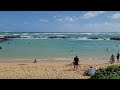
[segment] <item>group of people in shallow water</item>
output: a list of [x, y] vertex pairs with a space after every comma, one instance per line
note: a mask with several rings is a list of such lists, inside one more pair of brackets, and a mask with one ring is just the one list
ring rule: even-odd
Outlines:
[[[108, 61], [112, 64], [115, 63], [115, 57], [113, 53], [110, 58], [110, 61]], [[118, 52], [116, 56], [117, 62], [119, 62], [119, 60], [120, 54]]]

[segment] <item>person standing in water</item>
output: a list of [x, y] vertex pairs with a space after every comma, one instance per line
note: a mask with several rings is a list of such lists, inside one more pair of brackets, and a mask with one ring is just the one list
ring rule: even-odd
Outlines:
[[110, 61], [112, 65], [115, 61], [115, 57], [112, 53], [110, 60], [112, 61]]
[[119, 56], [120, 56], [118, 52], [116, 58], [117, 56], [117, 62], [119, 62]]
[[111, 49], [107, 48], [106, 51], [109, 51]]
[[37, 62], [36, 58], [33, 63], [37, 63]]
[[115, 46], [118, 47], [118, 45]]
[[76, 54], [76, 58], [75, 56], [73, 63], [74, 67], [74, 70], [77, 70], [78, 69], [78, 65], [79, 63], [77, 62], [80, 62], [78, 56]]

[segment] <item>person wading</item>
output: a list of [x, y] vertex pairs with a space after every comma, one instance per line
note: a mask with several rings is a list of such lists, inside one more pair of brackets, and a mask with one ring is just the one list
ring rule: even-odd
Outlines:
[[119, 62], [119, 56], [120, 56], [118, 52], [116, 58], [117, 56], [117, 62]]

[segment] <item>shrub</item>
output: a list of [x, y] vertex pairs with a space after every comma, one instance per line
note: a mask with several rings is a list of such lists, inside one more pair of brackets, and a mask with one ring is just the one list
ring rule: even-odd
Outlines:
[[109, 66], [107, 68], [103, 68], [99, 70], [96, 71], [94, 75], [90, 76], [90, 79], [120, 79], [120, 66], [116, 65], [113, 65]]

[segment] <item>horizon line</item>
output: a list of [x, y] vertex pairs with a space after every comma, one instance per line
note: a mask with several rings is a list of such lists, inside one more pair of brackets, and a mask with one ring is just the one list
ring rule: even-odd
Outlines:
[[[32, 31], [27, 32], [23, 32], [19, 31], [19, 32], [18, 31], [16, 32], [15, 33], [117, 33], [117, 32], [30, 32]], [[0, 31], [0, 33], [13, 33], [15, 32], [11, 32], [13, 31], [9, 32], [11, 31], [8, 32], [1, 31], [3, 32]], [[118, 33], [119, 32], [120, 32], [119, 30]]]

